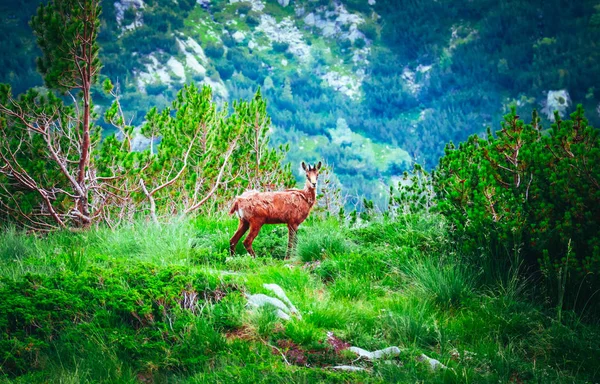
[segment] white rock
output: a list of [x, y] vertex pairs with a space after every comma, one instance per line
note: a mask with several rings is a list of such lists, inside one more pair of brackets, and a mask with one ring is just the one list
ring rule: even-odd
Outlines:
[[244, 40], [246, 36], [245, 35], [244, 33], [240, 31], [236, 31], [232, 36], [232, 38], [238, 42], [238, 43]]
[[227, 88], [223, 82], [222, 80], [215, 81], [209, 77], [205, 77], [201, 83], [199, 84], [205, 84], [211, 87], [214, 95], [219, 97], [221, 100], [219, 101], [227, 101], [229, 98], [229, 94]]
[[[116, 20], [119, 26], [121, 26], [124, 17], [124, 13], [127, 9], [131, 8], [135, 8], [136, 10], [143, 9], [145, 6], [143, 0], [120, 0], [114, 2], [115, 14]], [[142, 25], [142, 13], [137, 11], [136, 17], [133, 23], [128, 26], [123, 26], [124, 29], [131, 29]]]
[[288, 61], [286, 59], [282, 59], [281, 62], [281, 63], [283, 66], [287, 66], [288, 65]]
[[268, 290], [272, 292], [280, 299], [285, 303], [286, 303], [289, 308], [291, 313], [298, 315], [299, 318], [301, 318], [300, 314], [296, 307], [294, 306], [280, 286], [276, 284], [263, 284], [263, 287]]
[[421, 85], [416, 83], [416, 77], [415, 72], [411, 71], [409, 68], [405, 67], [403, 70], [402, 74], [402, 78], [407, 86], [407, 87], [411, 92], [411, 93], [416, 95], [420, 90], [421, 89]]
[[355, 347], [351, 347], [347, 349], [355, 353], [361, 357], [371, 360], [379, 359], [385, 357], [391, 357], [398, 356], [402, 351], [397, 347], [394, 346], [383, 349], [371, 352], [368, 351], [361, 348]]
[[263, 294], [255, 294], [253, 295], [248, 295], [247, 300], [248, 298], [248, 304], [255, 307], [261, 307], [267, 304], [273, 305], [275, 307], [289, 314], [290, 310], [286, 304], [281, 301], [280, 299], [276, 298]]
[[278, 3], [283, 7], [287, 7], [289, 4], [289, 0], [278, 0]]
[[185, 69], [183, 65], [183, 64], [173, 57], [172, 57], [167, 61], [167, 65], [173, 72], [173, 73], [184, 80], [185, 80]]
[[343, 24], [359, 24], [364, 22], [363, 18], [359, 15], [357, 14], [353, 14], [348, 12], [343, 5], [340, 5], [340, 6], [336, 8], [336, 13], [337, 11], [338, 15], [336, 19], [337, 22]]
[[423, 73], [427, 73], [432, 67], [432, 65], [425, 65], [419, 64], [416, 69], [418, 72]]
[[429, 357], [424, 354], [421, 354], [417, 359], [418, 361], [423, 362], [427, 362], [432, 370], [443, 369], [447, 367], [439, 361], [435, 359]]
[[193, 55], [187, 53], [186, 58], [186, 64], [190, 69], [199, 74], [203, 76], [207, 75], [206, 74], [206, 70], [197, 60]]
[[546, 98], [545, 105], [542, 111], [551, 121], [554, 121], [554, 112], [558, 111], [560, 117], [563, 117], [571, 103], [570, 95], [567, 90], [558, 90], [554, 91], [549, 91]]
[[[133, 132], [131, 140], [131, 147], [132, 151], [140, 152], [146, 150], [150, 145], [153, 139], [148, 138], [141, 134], [141, 127], [136, 127]], [[120, 132], [117, 136], [119, 140], [123, 140], [123, 136]], [[156, 142], [159, 140], [155, 137], [154, 141]]]
[[362, 367], [349, 366], [347, 365], [340, 365], [338, 366], [332, 366], [331, 369], [346, 371], [356, 372], [357, 371], [363, 371], [366, 369]]
[[185, 52], [185, 47], [189, 47], [205, 66], [208, 62], [208, 59], [204, 52], [202, 48], [198, 43], [198, 42], [191, 38], [188, 38], [185, 42], [181, 41], [182, 40], [177, 39], [178, 43], [180, 43], [180, 49]]
[[337, 72], [332, 71], [320, 76], [329, 86], [333, 88], [337, 91], [341, 92], [352, 98], [357, 98], [360, 94], [360, 88], [362, 81], [358, 78], [353, 78], [347, 75], [343, 75]]
[[304, 35], [296, 26], [293, 20], [289, 17], [285, 17], [281, 22], [277, 22], [273, 16], [263, 14], [259, 25], [256, 30], [264, 33], [271, 42], [284, 42], [289, 44], [288, 51], [295, 55], [299, 60], [305, 63], [309, 61], [311, 57], [310, 48], [303, 39]]
[[310, 12], [312, 13], [310, 13], [304, 17], [304, 21], [307, 25], [311, 26], [315, 25], [316, 21], [314, 13]]
[[164, 84], [170, 84], [172, 80], [166, 68], [160, 64], [157, 58], [152, 54], [148, 55], [148, 59], [152, 62], [145, 64], [146, 70], [145, 72], [140, 72], [138, 75], [138, 84], [154, 83], [158, 81]]
[[376, 0], [368, 0], [368, 4], [371, 5], [371, 6], [376, 4]]
[[248, 48], [250, 49], [254, 49], [257, 45], [257, 44], [254, 40], [250, 40], [248, 43]]

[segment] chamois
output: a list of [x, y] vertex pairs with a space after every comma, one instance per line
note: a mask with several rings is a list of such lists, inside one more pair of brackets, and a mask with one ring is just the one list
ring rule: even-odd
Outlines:
[[246, 231], [250, 229], [249, 233], [242, 243], [250, 255], [257, 257], [251, 245], [264, 224], [288, 224], [289, 238], [286, 258], [289, 257], [295, 243], [296, 232], [299, 226], [308, 216], [316, 200], [316, 189], [319, 171], [321, 167], [321, 161], [315, 166], [308, 166], [302, 161], [302, 167], [306, 173], [307, 181], [304, 189], [288, 189], [283, 191], [273, 192], [246, 191], [241, 195], [236, 197], [230, 210], [230, 214], [236, 213], [239, 218], [239, 225], [237, 230], [230, 241], [230, 255], [233, 255], [237, 244]]

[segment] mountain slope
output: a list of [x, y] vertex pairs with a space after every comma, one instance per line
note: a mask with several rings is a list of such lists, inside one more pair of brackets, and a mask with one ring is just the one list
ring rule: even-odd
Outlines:
[[[416, 161], [433, 168], [448, 141], [462, 141], [472, 133], [484, 133], [487, 125], [498, 128], [498, 121], [509, 105], [516, 104], [521, 113], [529, 114], [533, 108], [543, 109], [550, 118], [555, 109], [566, 115], [575, 103], [584, 103], [587, 109], [595, 110], [599, 105], [600, 55], [596, 42], [600, 40], [600, 9], [595, 1], [568, 2], [559, 0], [526, 2], [459, 1], [376, 0], [321, 1], [255, 0], [247, 1], [125, 0], [114, 2], [104, 0], [101, 38], [103, 74], [120, 83], [124, 106], [137, 124], [142, 123], [146, 111], [153, 105], [167, 106], [184, 82], [209, 83], [223, 102], [250, 97], [260, 85], [268, 103], [275, 128], [271, 138], [274, 144], [291, 143], [288, 161], [324, 159], [331, 164], [347, 195], [354, 196], [365, 194], [384, 203], [388, 184]], [[17, 73], [17, 90], [41, 81], [32, 71], [36, 49], [32, 46], [33, 38], [24, 25], [36, 2], [30, 2], [18, 16], [19, 27], [5, 31], [6, 42], [21, 42], [14, 48], [4, 43], [10, 58], [0, 80], [13, 82]], [[598, 113], [588, 113], [596, 126], [600, 117]], [[108, 102], [98, 93], [97, 102], [101, 105]]]

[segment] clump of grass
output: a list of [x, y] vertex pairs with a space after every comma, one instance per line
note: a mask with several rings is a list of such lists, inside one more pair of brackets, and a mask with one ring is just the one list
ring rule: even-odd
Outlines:
[[226, 296], [219, 302], [211, 306], [209, 315], [216, 329], [226, 331], [240, 328], [243, 324], [242, 317], [245, 306], [245, 297], [239, 292], [232, 292]]
[[350, 251], [351, 247], [344, 230], [337, 222], [332, 221], [328, 221], [320, 224], [316, 224], [304, 229], [298, 236], [298, 243], [296, 247], [299, 259], [303, 262], [311, 262], [320, 260], [333, 255], [346, 253]]
[[33, 253], [30, 238], [17, 232], [16, 228], [8, 228], [0, 233], [0, 260], [3, 262], [17, 261], [22, 260]]
[[427, 251], [441, 250], [447, 243], [446, 225], [445, 227], [443, 219], [440, 215], [429, 214], [425, 215], [416, 215], [404, 215], [396, 219], [386, 219], [379, 221], [375, 221], [366, 226], [354, 229], [350, 233], [351, 237], [358, 242], [375, 246], [387, 246], [398, 247], [407, 246], [411, 248]]
[[383, 295], [384, 291], [379, 287], [368, 277], [363, 276], [361, 277], [345, 277], [335, 280], [329, 287], [333, 297], [339, 299], [371, 299]]
[[396, 299], [384, 310], [381, 319], [381, 326], [383, 337], [391, 344], [398, 344], [406, 346], [430, 346], [435, 343], [435, 330], [433, 325], [436, 312], [430, 301], [420, 299], [414, 296], [403, 296]]
[[114, 258], [124, 257], [136, 259], [140, 261], [151, 261], [163, 266], [187, 259], [189, 251], [195, 238], [195, 230], [189, 221], [179, 221], [158, 225], [147, 222], [139, 222], [116, 229], [100, 229], [91, 233], [87, 242], [92, 246], [91, 251], [104, 255], [109, 255]]
[[279, 321], [275, 307], [269, 304], [258, 308], [254, 311], [250, 313], [248, 322], [251, 329], [255, 331], [258, 337], [265, 340], [269, 340], [273, 334]]
[[408, 260], [404, 267], [404, 275], [416, 292], [421, 294], [425, 297], [430, 299], [436, 304], [444, 308], [459, 307], [465, 299], [472, 295], [475, 277], [475, 273], [459, 262], [451, 260], [436, 259], [432, 257], [426, 257], [420, 260], [414, 259]]

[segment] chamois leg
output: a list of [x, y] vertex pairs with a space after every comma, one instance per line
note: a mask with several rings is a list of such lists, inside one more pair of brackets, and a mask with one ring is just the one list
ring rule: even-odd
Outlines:
[[296, 235], [298, 227], [298, 225], [296, 225], [288, 224], [289, 239], [288, 244], [286, 255], [286, 259], [289, 259], [296, 245]]
[[230, 241], [230, 255], [233, 256], [235, 252], [235, 249], [240, 239], [248, 229], [250, 225], [249, 224], [248, 222], [244, 220], [240, 220], [238, 228], [233, 236]]
[[263, 224], [262, 223], [258, 224], [251, 223], [250, 226], [250, 230], [246, 238], [244, 239], [243, 244], [246, 249], [251, 256], [255, 258], [257, 256], [256, 255], [252, 247], [252, 244], [254, 240], [258, 234]]

